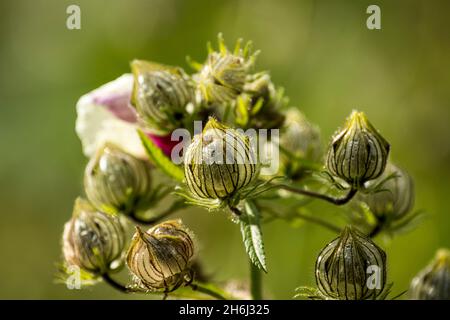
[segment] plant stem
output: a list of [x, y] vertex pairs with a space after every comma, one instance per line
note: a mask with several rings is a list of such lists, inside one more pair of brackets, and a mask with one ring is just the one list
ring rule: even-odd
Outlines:
[[101, 274], [104, 281], [115, 289], [120, 291], [123, 293], [128, 293], [130, 292], [128, 288], [118, 282], [112, 278], [111, 277], [108, 273]]
[[254, 265], [251, 260], [249, 260], [250, 266], [250, 292], [253, 300], [261, 300], [262, 298], [262, 286], [261, 271], [258, 267]]
[[308, 221], [316, 224], [326, 228], [331, 231], [338, 233], [342, 232], [341, 231], [341, 229], [333, 224], [330, 223], [319, 218], [307, 215], [305, 215], [301, 213], [297, 213], [296, 217], [298, 217], [306, 221]]
[[242, 215], [242, 211], [236, 207], [230, 206], [229, 205], [229, 209], [237, 216], [241, 216]]
[[213, 290], [213, 289], [205, 287], [197, 283], [194, 283], [189, 286], [193, 289], [191, 290], [197, 291], [210, 296], [216, 299], [221, 300], [226, 300], [226, 299], [223, 295], [218, 292]]
[[336, 205], [342, 205], [347, 203], [354, 197], [357, 192], [357, 189], [353, 188], [351, 188], [347, 194], [342, 197], [338, 198], [335, 198], [331, 196], [324, 194], [319, 193], [312, 191], [301, 189], [298, 188], [290, 185], [282, 184], [275, 185], [282, 189], [292, 192], [320, 199], [332, 203]]
[[279, 219], [283, 219], [287, 220], [295, 218], [299, 218], [309, 222], [314, 223], [321, 226], [326, 228], [334, 232], [339, 233], [341, 232], [341, 228], [320, 218], [309, 215], [306, 215], [302, 213], [297, 210], [297, 213], [293, 215], [286, 217], [284, 217], [278, 214], [278, 212], [269, 207], [265, 207], [264, 210], [265, 210], [271, 214], [271, 220], [267, 220], [264, 222], [269, 222], [278, 218]]
[[[107, 273], [102, 274], [103, 281], [115, 289], [123, 293], [136, 293], [147, 294], [160, 295], [160, 292], [148, 292], [144, 290], [128, 288], [115, 280]], [[198, 283], [194, 283], [189, 285], [192, 290], [208, 295], [216, 299], [221, 300], [226, 300], [226, 297], [216, 289], [210, 286], [208, 287]], [[190, 296], [185, 293], [180, 294], [179, 297], [190, 298]], [[166, 295], [166, 297], [170, 295], [177, 296], [177, 291]]]
[[167, 209], [155, 217], [155, 216], [146, 219], [138, 216], [137, 215], [135, 211], [130, 214], [129, 216], [134, 222], [142, 224], [152, 224], [156, 223], [160, 221], [164, 218], [175, 212], [180, 209], [184, 208], [184, 201], [182, 200], [178, 200], [174, 202], [173, 202], [171, 206]]
[[[250, 290], [251, 296], [253, 300], [261, 300], [262, 298], [262, 286], [261, 271], [249, 258], [250, 270]], [[243, 212], [237, 208], [232, 206], [229, 206], [230, 210], [235, 214], [238, 216], [242, 216]], [[251, 200], [246, 200], [249, 201]]]

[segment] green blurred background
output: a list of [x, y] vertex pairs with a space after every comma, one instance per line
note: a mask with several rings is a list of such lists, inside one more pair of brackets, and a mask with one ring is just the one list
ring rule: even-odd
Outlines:
[[[426, 210], [430, 216], [418, 228], [389, 242], [376, 239], [387, 250], [390, 279], [395, 282], [394, 291], [398, 292], [407, 288], [410, 280], [431, 258], [438, 247], [450, 247], [450, 165], [449, 123], [450, 117], [450, 30], [448, 25], [449, 1], [178, 1], [172, 0], [136, 1], [92, 1], [20, 0], [0, 2], [0, 273], [0, 298], [125, 298], [102, 283], [85, 291], [70, 290], [54, 283], [55, 264], [60, 258], [60, 236], [64, 222], [69, 219], [74, 199], [81, 191], [82, 172], [86, 162], [74, 130], [76, 100], [83, 94], [129, 71], [128, 63], [131, 59], [142, 58], [186, 67], [185, 54], [201, 60], [205, 57], [205, 43], [221, 31], [230, 46], [239, 37], [253, 40], [262, 53], [257, 64], [259, 69], [270, 70], [274, 81], [284, 87], [293, 104], [299, 107], [311, 121], [320, 125], [325, 143], [354, 107], [365, 111], [374, 124], [392, 144], [391, 158], [409, 171], [416, 181], [416, 208]], [[266, 290], [271, 298], [291, 298], [295, 286], [314, 284], [314, 262], [318, 252], [334, 235], [313, 225], [291, 228], [286, 222], [275, 222], [263, 227], [270, 273], [264, 277]], [[248, 267], [238, 228], [220, 214], [191, 211], [183, 215], [187, 225], [195, 231], [201, 242], [201, 258], [216, 280], [247, 279]], [[366, 7], [371, 4], [379, 4], [382, 14], [382, 30], [369, 31], [366, 27]], [[66, 7], [74, 3], [81, 7], [81, 30], [66, 30]], [[316, 204], [317, 215], [333, 212], [334, 206]]]

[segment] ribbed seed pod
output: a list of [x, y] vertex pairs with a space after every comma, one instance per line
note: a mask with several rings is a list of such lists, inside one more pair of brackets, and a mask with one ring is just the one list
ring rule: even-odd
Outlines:
[[367, 181], [377, 178], [382, 174], [385, 168], [390, 148], [389, 144], [370, 123], [365, 115], [361, 112], [353, 111], [348, 119], [344, 129], [338, 133], [332, 142], [328, 152], [326, 165], [329, 171], [334, 175], [344, 180], [348, 183], [357, 188], [361, 186]]
[[218, 37], [219, 47], [219, 51], [210, 50], [207, 60], [203, 67], [198, 74], [194, 76], [198, 86], [199, 91], [203, 100], [209, 103], [218, 103], [229, 102], [242, 92], [249, 72], [256, 58], [256, 54], [251, 55], [249, 42], [245, 48], [240, 48], [240, 42], [237, 43], [234, 52], [230, 52], [225, 45], [223, 37], [220, 33]]
[[184, 165], [185, 177], [187, 185], [192, 194], [197, 197], [207, 199], [223, 199], [233, 195], [251, 182], [257, 176], [258, 170], [257, 159], [248, 137], [236, 130], [227, 127], [219, 123], [216, 119], [210, 118], [202, 133], [195, 136], [187, 150], [184, 159]]
[[123, 151], [118, 147], [111, 144], [107, 144], [98, 150], [96, 154], [89, 162], [85, 170], [84, 181], [85, 192], [89, 200], [98, 210], [109, 213], [115, 213], [120, 212], [124, 214], [129, 214], [136, 210], [146, 203], [151, 196], [151, 183], [150, 168], [149, 164], [142, 160], [140, 160]]
[[131, 272], [136, 276], [138, 285], [149, 290], [158, 290], [163, 289], [167, 292], [174, 290], [184, 283], [185, 278], [190, 272], [190, 265], [195, 252], [195, 248], [192, 233], [182, 224], [181, 220], [171, 220], [159, 224], [151, 228], [146, 232], [142, 231], [138, 226], [127, 254], [127, 264]]
[[383, 183], [381, 191], [375, 193], [363, 194], [358, 194], [358, 198], [367, 204], [372, 213], [379, 217], [385, 217], [393, 221], [400, 219], [406, 215], [411, 209], [414, 203], [414, 184], [412, 178], [406, 171], [401, 169], [390, 163], [388, 163], [384, 172], [380, 177], [374, 180], [370, 181], [366, 184], [368, 188], [377, 184], [391, 175], [396, 175]]
[[194, 87], [190, 82], [188, 77], [181, 68], [165, 66], [160, 64], [139, 60], [134, 60], [131, 64], [134, 77], [134, 84], [132, 96], [132, 103], [135, 107], [140, 118], [149, 129], [161, 134], [168, 133], [179, 127], [183, 119], [187, 112], [187, 105], [194, 102], [195, 92]]
[[[314, 162], [319, 160], [321, 153], [321, 149], [320, 132], [318, 127], [310, 123], [302, 113], [296, 108], [291, 108], [286, 111], [286, 115], [284, 125], [282, 129], [280, 140], [280, 145], [282, 149], [281, 155], [281, 160], [284, 171], [287, 176], [294, 179], [302, 175], [304, 168], [301, 162]], [[300, 161], [296, 161], [296, 159], [301, 159]]]
[[[383, 290], [386, 280], [386, 253], [367, 237], [358, 231], [347, 226], [342, 232], [340, 236], [328, 244], [320, 253], [317, 259], [315, 270], [316, 282], [321, 293], [328, 298], [340, 300], [359, 300], [372, 299], [378, 296]], [[369, 288], [369, 283], [373, 284], [371, 280], [375, 280], [375, 286]], [[377, 273], [372, 276], [372, 269], [378, 269]]]
[[126, 244], [126, 239], [124, 226], [121, 222], [119, 217], [103, 213], [98, 211], [85, 200], [78, 198], [75, 203], [73, 215], [70, 221], [65, 224], [63, 236], [63, 252], [65, 260], [68, 265], [75, 265], [86, 271], [96, 274], [100, 274], [111, 271], [111, 264], [121, 258]]
[[414, 300], [450, 300], [450, 251], [447, 249], [440, 249], [436, 254], [436, 256], [433, 261], [412, 280], [409, 292], [410, 298]]

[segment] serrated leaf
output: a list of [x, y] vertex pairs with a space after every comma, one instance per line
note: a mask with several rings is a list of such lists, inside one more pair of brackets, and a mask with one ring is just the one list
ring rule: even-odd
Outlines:
[[166, 174], [180, 182], [182, 182], [184, 178], [184, 173], [182, 169], [178, 166], [173, 163], [169, 158], [164, 155], [160, 148], [159, 148], [140, 130], [137, 131], [144, 147], [151, 161]]
[[264, 248], [262, 234], [260, 224], [260, 216], [259, 212], [254, 203], [250, 201], [245, 201], [245, 209], [244, 213], [240, 217], [240, 224], [242, 236], [246, 251], [250, 259], [254, 265], [266, 272], [267, 272], [267, 269]]

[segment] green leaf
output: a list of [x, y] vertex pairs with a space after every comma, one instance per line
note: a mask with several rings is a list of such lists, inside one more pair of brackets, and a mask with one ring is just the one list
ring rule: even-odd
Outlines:
[[267, 273], [267, 268], [261, 229], [260, 224], [260, 214], [253, 202], [247, 200], [245, 203], [245, 210], [240, 217], [240, 225], [244, 243], [246, 251], [252, 263], [260, 269]]
[[178, 166], [173, 163], [169, 158], [165, 156], [161, 150], [140, 130], [138, 128], [138, 133], [140, 138], [147, 153], [151, 161], [166, 174], [180, 182], [184, 181], [184, 173], [182, 169]]

